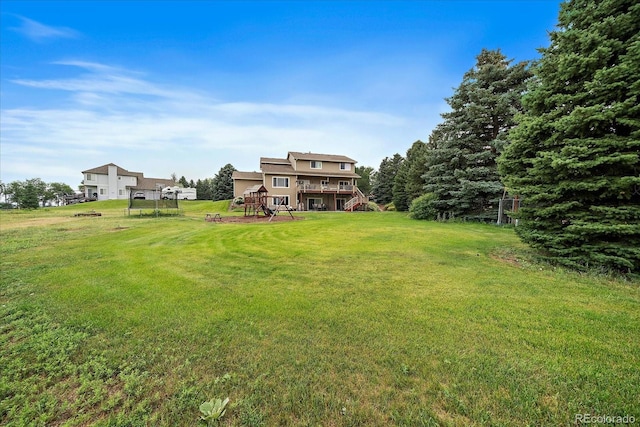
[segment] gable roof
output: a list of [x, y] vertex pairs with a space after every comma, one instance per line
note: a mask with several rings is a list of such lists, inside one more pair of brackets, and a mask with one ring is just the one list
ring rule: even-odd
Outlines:
[[260, 164], [275, 164], [286, 165], [290, 165], [290, 161], [287, 159], [277, 158], [273, 158], [261, 157], [260, 160]]
[[247, 188], [244, 192], [244, 194], [261, 193], [266, 193], [268, 192], [264, 186], [260, 184], [258, 184]]
[[353, 163], [357, 163], [356, 161], [348, 157], [341, 155], [334, 155], [314, 153], [291, 152], [287, 153], [296, 160], [312, 160], [321, 161], [336, 162]]
[[83, 171], [80, 173], [92, 173], [99, 174], [108, 175], [109, 166], [115, 166], [117, 169], [117, 175], [124, 176], [130, 176], [141, 177], [143, 174], [139, 172], [131, 172], [113, 163], [109, 163], [101, 166]]
[[262, 164], [261, 169], [263, 173], [270, 174], [281, 174], [292, 175], [297, 173], [293, 168], [289, 162], [286, 164]]
[[262, 181], [262, 173], [258, 172], [251, 172], [233, 171], [232, 174], [232, 179], [247, 180], [255, 180]]
[[117, 176], [128, 176], [135, 177], [137, 185], [133, 186], [126, 186], [131, 188], [143, 190], [153, 190], [157, 188], [156, 184], [162, 185], [163, 187], [176, 185], [172, 179], [152, 178], [147, 178], [143, 176], [143, 173], [139, 172], [131, 172], [113, 163], [109, 163], [98, 167], [82, 171], [83, 174], [88, 173], [104, 175], [109, 175], [109, 167], [117, 167]]
[[171, 186], [176, 185], [174, 181], [170, 179], [151, 178], [147, 178], [139, 176], [137, 180], [137, 185], [131, 188], [149, 190], [157, 190], [157, 183], [163, 187]]

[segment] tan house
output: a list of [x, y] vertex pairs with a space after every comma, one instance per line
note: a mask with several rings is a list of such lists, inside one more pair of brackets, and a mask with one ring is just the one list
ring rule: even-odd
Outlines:
[[353, 210], [368, 200], [357, 187], [357, 179], [361, 177], [355, 173], [355, 167], [356, 161], [346, 156], [311, 153], [289, 152], [286, 159], [260, 157], [260, 172], [247, 172], [235, 171], [232, 176], [234, 184], [234, 198], [244, 197], [247, 190], [258, 185], [264, 186], [268, 193], [268, 202], [270, 209], [279, 205], [286, 205], [298, 210], [326, 210], [330, 211]]
[[141, 172], [131, 172], [112, 163], [83, 171], [83, 191], [86, 198], [91, 199], [103, 200], [118, 199], [127, 199], [132, 195], [137, 195], [141, 198], [152, 199], [159, 197], [159, 190], [164, 187], [175, 185], [174, 181], [170, 179], [152, 178], [145, 178]]

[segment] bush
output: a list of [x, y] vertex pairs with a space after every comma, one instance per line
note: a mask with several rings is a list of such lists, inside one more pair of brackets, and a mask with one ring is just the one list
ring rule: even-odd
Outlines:
[[424, 195], [420, 196], [412, 201], [409, 210], [409, 216], [414, 219], [423, 220], [435, 220], [437, 216], [437, 211], [432, 204], [436, 197], [433, 193], [429, 193]]
[[370, 201], [366, 206], [366, 209], [364, 210], [371, 211], [377, 211], [375, 212], [381, 211], [381, 210], [378, 204], [374, 202]]

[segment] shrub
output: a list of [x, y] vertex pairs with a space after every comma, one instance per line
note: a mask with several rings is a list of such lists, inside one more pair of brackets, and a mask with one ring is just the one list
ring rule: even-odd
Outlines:
[[409, 210], [409, 217], [420, 220], [435, 220], [437, 215], [437, 211], [432, 204], [436, 197], [433, 193], [430, 193], [420, 196], [412, 201]]
[[371, 211], [376, 211], [376, 212], [381, 210], [378, 204], [374, 202], [370, 201], [366, 206], [366, 209], [364, 210]]

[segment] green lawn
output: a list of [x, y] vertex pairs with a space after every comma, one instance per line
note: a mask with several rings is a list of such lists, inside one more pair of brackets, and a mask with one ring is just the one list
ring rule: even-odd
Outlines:
[[[198, 426], [199, 404], [214, 397], [231, 399], [220, 425], [320, 425], [324, 426], [445, 425], [573, 425], [576, 414], [631, 416], [640, 421], [640, 283], [590, 275], [581, 275], [535, 263], [511, 229], [479, 224], [444, 224], [410, 220], [402, 213], [299, 213], [305, 220], [254, 224], [204, 222], [205, 212], [218, 212], [228, 217], [227, 203], [183, 202], [183, 216], [126, 216], [123, 202], [115, 201], [26, 212], [0, 212], [1, 264], [0, 303], [0, 425], [141, 425]], [[102, 217], [73, 217], [91, 208], [103, 213]]]

